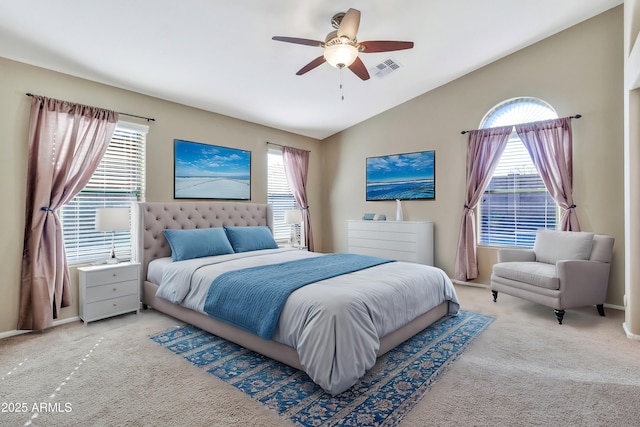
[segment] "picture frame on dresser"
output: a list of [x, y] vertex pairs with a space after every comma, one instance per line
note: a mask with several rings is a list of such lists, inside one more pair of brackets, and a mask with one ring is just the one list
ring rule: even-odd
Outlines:
[[174, 199], [213, 199], [236, 200], [251, 200], [251, 151], [178, 139], [174, 139]]
[[436, 189], [435, 172], [435, 150], [370, 157], [366, 158], [366, 201], [409, 200], [435, 200]]

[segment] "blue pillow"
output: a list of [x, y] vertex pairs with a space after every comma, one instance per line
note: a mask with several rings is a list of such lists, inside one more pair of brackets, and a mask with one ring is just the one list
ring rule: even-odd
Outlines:
[[266, 249], [276, 249], [278, 246], [269, 228], [265, 226], [240, 226], [236, 227], [225, 227], [225, 231], [235, 253]]
[[191, 229], [184, 230], [182, 229], [165, 229], [164, 234], [170, 245], [172, 252], [172, 261], [178, 261], [202, 257], [235, 253], [222, 227], [215, 228]]

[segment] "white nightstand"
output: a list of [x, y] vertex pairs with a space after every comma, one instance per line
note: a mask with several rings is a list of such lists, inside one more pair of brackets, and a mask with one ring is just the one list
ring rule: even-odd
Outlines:
[[129, 312], [139, 312], [139, 275], [140, 263], [126, 262], [117, 264], [107, 264], [83, 267], [78, 268], [79, 276], [79, 316], [85, 323]]

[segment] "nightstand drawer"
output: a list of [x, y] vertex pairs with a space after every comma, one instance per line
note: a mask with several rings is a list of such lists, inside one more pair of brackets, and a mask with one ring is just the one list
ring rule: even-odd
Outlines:
[[86, 289], [85, 299], [86, 303], [92, 303], [108, 299], [116, 298], [128, 295], [136, 294], [137, 292], [138, 280], [130, 280], [125, 282], [120, 282], [98, 286], [93, 286]]
[[138, 280], [138, 265], [131, 265], [129, 266], [122, 266], [118, 268], [108, 267], [95, 269], [87, 273], [86, 278], [86, 286], [89, 287], [99, 286], [109, 284], [134, 280]]
[[85, 304], [83, 312], [80, 317], [86, 322], [88, 322], [133, 311], [138, 311], [138, 295], [136, 294], [111, 299]]

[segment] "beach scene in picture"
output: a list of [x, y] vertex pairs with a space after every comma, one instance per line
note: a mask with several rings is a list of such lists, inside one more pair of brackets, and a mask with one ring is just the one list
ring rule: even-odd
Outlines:
[[366, 201], [391, 200], [435, 199], [435, 151], [425, 151], [419, 152], [366, 158]]
[[251, 152], [242, 150], [175, 139], [174, 144], [174, 198], [191, 198], [251, 200], [250, 188]]

